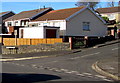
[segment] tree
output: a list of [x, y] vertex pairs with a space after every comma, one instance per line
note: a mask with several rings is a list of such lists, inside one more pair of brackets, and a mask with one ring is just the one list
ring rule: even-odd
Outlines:
[[105, 16], [102, 16], [103, 19], [108, 23], [109, 22], [109, 18]]
[[96, 0], [92, 0], [92, 2], [89, 0], [79, 0], [78, 3], [77, 1], [75, 5], [79, 7], [80, 6], [88, 6], [94, 10], [97, 5], [99, 2], [99, 0], [97, 0], [97, 3]]

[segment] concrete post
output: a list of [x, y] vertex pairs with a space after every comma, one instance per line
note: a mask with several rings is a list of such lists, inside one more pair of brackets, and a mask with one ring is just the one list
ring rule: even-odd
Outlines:
[[85, 36], [84, 39], [85, 43], [85, 47], [88, 47], [88, 36]]
[[72, 51], [73, 47], [73, 44], [72, 37], [69, 37], [70, 48]]

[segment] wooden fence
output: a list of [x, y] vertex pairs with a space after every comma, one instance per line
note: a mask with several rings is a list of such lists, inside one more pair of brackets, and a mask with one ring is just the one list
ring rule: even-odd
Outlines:
[[2, 38], [0, 36], [0, 43], [2, 43]]
[[2, 38], [4, 39], [0, 39], [1, 41], [2, 43], [3, 41], [4, 46], [8, 46], [21, 45], [31, 45], [44, 44], [48, 44], [61, 43], [63, 42], [62, 38], [54, 38], [40, 39], [36, 39], [22, 38], [16, 38], [18, 39], [12, 38]]

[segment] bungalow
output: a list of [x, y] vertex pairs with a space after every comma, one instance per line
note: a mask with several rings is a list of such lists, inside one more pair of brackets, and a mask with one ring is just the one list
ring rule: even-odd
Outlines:
[[88, 7], [82, 6], [80, 7], [72, 8], [56, 10], [51, 11], [35, 19], [30, 22], [29, 23], [29, 27], [34, 27], [47, 26], [56, 27], [60, 27], [60, 36], [63, 37], [77, 36], [82, 37], [80, 36], [85, 37], [102, 37], [107, 35], [107, 29], [106, 22], [92, 10]]
[[11, 11], [6, 11], [8, 12], [1, 12], [0, 15], [0, 34], [4, 33], [2, 34], [4, 34], [6, 30], [4, 26], [3, 27], [4, 23], [3, 21], [8, 18], [16, 14]]
[[19, 28], [22, 27], [28, 27], [30, 21], [35, 19], [40, 16], [43, 15], [48, 12], [54, 9], [50, 8], [39, 8], [41, 9], [37, 9], [28, 11], [23, 11], [11, 17], [6, 19], [5, 21], [5, 25], [7, 28], [9, 34], [12, 34], [12, 37], [14, 37], [14, 33], [16, 29], [17, 31], [17, 37], [19, 37]]

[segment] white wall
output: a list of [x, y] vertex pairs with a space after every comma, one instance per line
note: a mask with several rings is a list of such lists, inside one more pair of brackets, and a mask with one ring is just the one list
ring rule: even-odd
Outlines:
[[21, 31], [23, 28], [23, 38], [46, 38], [46, 29], [56, 29], [57, 30], [56, 33], [56, 37], [59, 38], [59, 28], [49, 28], [41, 26], [42, 27], [38, 26], [40, 27], [32, 27], [20, 28], [19, 31], [19, 38], [21, 38]]
[[7, 22], [5, 22], [5, 26], [7, 26]]
[[[106, 36], [107, 34], [107, 26], [103, 24], [103, 22], [96, 17], [90, 10], [87, 9], [85, 10], [79, 14], [72, 18], [67, 22], [67, 26], [66, 35], [71, 36]], [[90, 22], [90, 31], [84, 31], [83, 28], [83, 24], [82, 23], [85, 22]]]
[[38, 24], [38, 26], [46, 26], [44, 25], [48, 26], [51, 26], [60, 27], [60, 30], [66, 30], [66, 21], [64, 20], [50, 20], [46, 21], [42, 21], [34, 22], [29, 22], [29, 25], [32, 26], [32, 24]]
[[19, 19], [18, 23], [15, 23], [17, 21], [14, 21], [14, 24], [13, 26], [21, 26], [21, 21]]
[[8, 27], [8, 22], [11, 22], [12, 26], [14, 26], [14, 21], [6, 21], [5, 24], [6, 27]]
[[[8, 22], [11, 22], [12, 24], [12, 26], [26, 26], [30, 23], [26, 22], [26, 25], [24, 25], [24, 22], [21, 23], [21, 20], [14, 20], [12, 21], [7, 21], [5, 22], [5, 26], [8, 27]], [[14, 23], [17, 21], [19, 23]], [[28, 20], [28, 19], [27, 18], [27, 20]]]
[[23, 29], [23, 38], [44, 38], [44, 31], [43, 27], [33, 27], [31, 28], [27, 27], [29, 28], [20, 28], [19, 32], [20, 30], [20, 34], [19, 34], [21, 38], [21, 29]]

